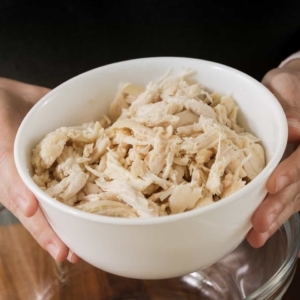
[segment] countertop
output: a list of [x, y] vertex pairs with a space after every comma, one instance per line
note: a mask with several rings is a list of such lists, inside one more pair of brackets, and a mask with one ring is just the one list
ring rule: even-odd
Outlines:
[[[93, 267], [86, 262], [82, 261], [74, 265], [68, 262], [57, 263], [52, 259], [48, 253], [41, 248], [26, 230], [8, 211], [0, 212], [0, 300], [65, 300], [72, 299], [88, 300], [92, 299], [107, 300], [167, 300], [165, 292], [168, 288], [181, 290], [185, 288], [178, 279], [163, 280], [163, 288], [161, 281], [146, 281], [129, 279], [116, 276], [105, 272]], [[294, 279], [282, 299], [283, 300], [295, 300], [299, 299], [300, 291], [300, 265], [298, 265]], [[193, 300], [199, 299], [196, 292], [191, 292], [189, 297], [183, 295], [179, 296], [178, 300]]]

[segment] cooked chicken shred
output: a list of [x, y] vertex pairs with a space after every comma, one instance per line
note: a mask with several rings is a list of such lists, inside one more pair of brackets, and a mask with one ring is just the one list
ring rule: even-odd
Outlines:
[[87, 212], [109, 216], [131, 218], [148, 218], [180, 213], [211, 204], [230, 195], [242, 188], [259, 174], [265, 166], [265, 152], [258, 139], [241, 127], [237, 120], [238, 108], [231, 96], [210, 93], [193, 81], [191, 72], [186, 72], [179, 76], [167, 77], [151, 82], [145, 87], [129, 83], [121, 83], [109, 111], [109, 116], [103, 116], [100, 120], [73, 127], [62, 127], [46, 135], [33, 150], [31, 160], [34, 172], [33, 179], [37, 185], [49, 195], [66, 204]]

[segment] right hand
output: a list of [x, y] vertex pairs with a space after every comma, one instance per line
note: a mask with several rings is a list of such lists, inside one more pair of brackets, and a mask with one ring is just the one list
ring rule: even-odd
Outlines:
[[295, 150], [290, 153], [286, 153], [284, 159], [277, 167], [268, 179], [266, 186], [268, 191], [268, 195], [253, 215], [252, 220], [253, 227], [248, 235], [248, 241], [254, 247], [262, 247], [267, 240], [271, 236], [294, 214], [300, 210], [300, 59], [294, 59], [282, 67], [274, 69], [267, 73], [262, 82], [276, 97], [282, 106], [288, 121], [288, 138], [289, 146]]
[[19, 176], [14, 163], [13, 150], [15, 135], [22, 120], [34, 104], [49, 91], [49, 89], [2, 78], [0, 78], [0, 187], [1, 195], [0, 202], [10, 211], [14, 214], [42, 247], [49, 252], [56, 261], [63, 261], [67, 259], [74, 263], [79, 261], [79, 257], [71, 251], [68, 248], [59, 238], [51, 228], [41, 210], [35, 197], [27, 188]]

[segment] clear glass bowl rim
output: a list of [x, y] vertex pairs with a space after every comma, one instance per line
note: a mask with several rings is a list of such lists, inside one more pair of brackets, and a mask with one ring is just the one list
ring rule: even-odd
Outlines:
[[279, 269], [269, 280], [258, 289], [250, 295], [243, 299], [245, 300], [267, 299], [280, 288], [283, 283], [285, 283], [287, 278], [293, 270], [293, 268], [298, 258], [298, 254], [300, 246], [300, 218], [299, 213], [295, 213], [288, 221], [291, 228], [291, 243], [289, 246], [287, 256], [281, 267]]

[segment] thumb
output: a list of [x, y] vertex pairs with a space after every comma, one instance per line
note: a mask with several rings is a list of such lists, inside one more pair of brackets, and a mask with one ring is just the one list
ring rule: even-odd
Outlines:
[[262, 82], [275, 96], [278, 100], [282, 106], [286, 115], [289, 127], [288, 138], [289, 142], [300, 142], [300, 81], [300, 71], [288, 68], [280, 68], [274, 69], [267, 73], [263, 79]]

